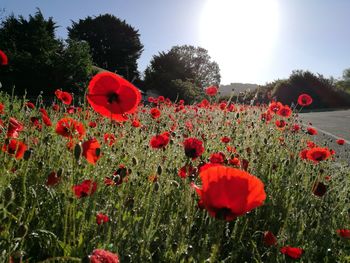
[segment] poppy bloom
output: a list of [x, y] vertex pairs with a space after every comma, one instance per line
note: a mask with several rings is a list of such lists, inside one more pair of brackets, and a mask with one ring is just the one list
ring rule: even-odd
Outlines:
[[56, 133], [64, 137], [70, 138], [77, 137], [78, 139], [82, 139], [85, 135], [85, 129], [82, 123], [79, 122], [71, 118], [63, 118], [59, 120], [56, 125]]
[[312, 190], [313, 194], [319, 197], [322, 197], [327, 191], [327, 186], [321, 182], [316, 182], [314, 185]]
[[3, 114], [4, 112], [4, 108], [5, 108], [4, 104], [0, 103], [0, 114]]
[[157, 108], [151, 108], [150, 111], [150, 113], [153, 119], [156, 119], [160, 117], [161, 113], [159, 109]]
[[223, 164], [225, 162], [225, 158], [226, 158], [224, 154], [221, 152], [217, 153], [214, 153], [210, 155], [209, 162], [212, 163]]
[[230, 221], [245, 214], [253, 209], [262, 205], [266, 198], [266, 194], [264, 190], [264, 185], [260, 179], [246, 172], [241, 170], [220, 165], [216, 165], [216, 166], [206, 169], [199, 174], [202, 182], [202, 188], [195, 187], [196, 191], [200, 198], [201, 203], [211, 216], [228, 221]]
[[108, 146], [112, 146], [115, 143], [116, 139], [114, 134], [113, 134], [108, 133], [104, 134], [104, 141], [107, 145], [108, 143]]
[[10, 117], [9, 122], [7, 134], [8, 139], [9, 138], [18, 138], [19, 134], [18, 133], [23, 130], [24, 127], [23, 124], [14, 118]]
[[196, 169], [190, 165], [186, 165], [182, 167], [181, 167], [178, 172], [178, 176], [182, 178], [186, 178], [188, 176], [193, 175], [196, 171]]
[[61, 178], [62, 177], [58, 176], [56, 172], [51, 172], [48, 176], [46, 183], [47, 186], [53, 186], [59, 183], [59, 182]]
[[291, 131], [294, 132], [298, 132], [300, 130], [300, 126], [298, 124], [294, 124], [291, 128]]
[[23, 142], [15, 140], [16, 139], [11, 139], [9, 142], [4, 144], [1, 151], [6, 152], [11, 155], [14, 155], [16, 159], [20, 159], [24, 156], [25, 150], [26, 152], [27, 147]]
[[272, 112], [276, 113], [283, 107], [282, 103], [273, 101], [269, 104], [269, 111]]
[[6, 54], [1, 50], [0, 51], [0, 65], [4, 66], [8, 64], [8, 58]]
[[289, 106], [286, 105], [282, 107], [277, 111], [277, 115], [288, 118], [289, 117], [291, 116], [292, 112], [292, 111]]
[[345, 140], [341, 138], [342, 139], [337, 139], [336, 142], [338, 145], [344, 145], [345, 144]]
[[307, 133], [310, 135], [317, 135], [318, 133], [316, 129], [312, 127], [308, 127], [307, 129]]
[[26, 101], [25, 106], [30, 109], [34, 109], [35, 107], [35, 105], [31, 102], [27, 102]]
[[309, 149], [306, 154], [307, 159], [313, 161], [314, 163], [318, 163], [327, 159], [331, 156], [331, 153], [328, 148], [315, 147], [310, 149]]
[[42, 119], [45, 125], [49, 127], [52, 126], [52, 123], [48, 115], [42, 114]]
[[94, 138], [84, 142], [82, 145], [83, 151], [83, 155], [87, 160], [88, 162], [92, 164], [96, 164], [96, 163], [101, 156], [101, 151], [99, 142]]
[[105, 250], [101, 249], [95, 249], [90, 256], [90, 263], [119, 263], [119, 259], [117, 255]]
[[265, 246], [273, 246], [277, 245], [277, 239], [274, 234], [270, 231], [265, 231], [263, 237], [263, 242]]
[[229, 137], [225, 136], [221, 138], [221, 142], [225, 143], [229, 143], [231, 139]]
[[290, 257], [291, 258], [295, 259], [299, 259], [303, 253], [304, 252], [303, 249], [295, 247], [285, 246], [286, 247], [282, 247], [280, 250], [281, 253], [286, 255]]
[[201, 140], [194, 138], [188, 138], [184, 141], [183, 146], [184, 144], [185, 155], [190, 158], [195, 159], [203, 154], [204, 150], [203, 144]]
[[165, 133], [158, 135], [152, 137], [150, 141], [150, 146], [155, 149], [165, 148], [166, 146], [169, 142], [169, 135], [166, 131]]
[[215, 96], [218, 92], [218, 88], [215, 86], [209, 86], [211, 87], [208, 87], [205, 89], [205, 93], [209, 96]]
[[342, 238], [349, 239], [350, 239], [350, 230], [348, 229], [337, 229], [336, 231], [340, 237], [341, 236]]
[[111, 118], [117, 121], [124, 121], [128, 118], [124, 114], [130, 114], [136, 111], [137, 107], [141, 100], [141, 95], [139, 90], [132, 84], [126, 80], [119, 76], [113, 73], [109, 72], [103, 72], [94, 76], [90, 82], [88, 87], [89, 93], [87, 96], [87, 99], [89, 103], [95, 111], [106, 117]]
[[272, 117], [271, 110], [270, 112], [269, 110], [261, 114], [260, 119], [264, 122], [269, 123], [267, 122], [271, 121], [273, 116]]
[[282, 130], [284, 129], [287, 124], [284, 120], [276, 120], [275, 124], [277, 127], [278, 128]]
[[89, 180], [84, 180], [81, 184], [75, 185], [72, 188], [72, 189], [74, 193], [77, 198], [85, 197], [93, 194], [97, 189], [97, 183], [93, 181]]
[[133, 127], [137, 128], [141, 126], [141, 124], [139, 120], [135, 119], [134, 119], [131, 124]]
[[229, 164], [230, 164], [237, 167], [240, 166], [240, 160], [236, 157], [229, 159]]
[[298, 100], [297, 101], [300, 106], [309, 106], [313, 101], [312, 97], [307, 94], [301, 94], [298, 98]]
[[103, 223], [107, 223], [109, 221], [109, 217], [106, 215], [102, 213], [98, 213], [96, 216], [96, 222], [99, 226], [100, 225]]
[[56, 97], [64, 103], [64, 104], [69, 105], [71, 104], [72, 100], [72, 95], [70, 93], [61, 91], [62, 90], [56, 90], [55, 93]]

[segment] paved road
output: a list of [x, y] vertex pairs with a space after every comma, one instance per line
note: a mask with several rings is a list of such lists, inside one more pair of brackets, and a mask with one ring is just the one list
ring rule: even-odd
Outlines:
[[350, 110], [342, 110], [338, 111], [318, 112], [304, 113], [299, 115], [305, 124], [311, 122], [313, 126], [322, 130], [328, 133], [330, 133], [337, 137], [342, 137], [350, 143]]
[[[325, 144], [336, 151], [337, 155], [340, 159], [345, 161], [350, 164], [350, 110], [341, 110], [337, 111], [317, 112], [304, 113], [299, 114], [300, 118], [306, 126], [309, 123], [319, 131], [319, 135], [317, 136], [316, 141], [321, 142]], [[335, 142], [336, 139], [341, 138], [339, 137], [346, 139], [346, 144], [342, 146], [337, 145]]]

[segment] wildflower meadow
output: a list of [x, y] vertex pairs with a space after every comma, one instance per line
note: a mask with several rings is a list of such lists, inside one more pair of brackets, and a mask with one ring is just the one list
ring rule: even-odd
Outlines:
[[[350, 262], [350, 167], [339, 159], [327, 140], [316, 141], [317, 129], [298, 120], [298, 112], [312, 104], [312, 94], [300, 94], [293, 108], [273, 100], [269, 105], [242, 105], [230, 100], [218, 101], [216, 87], [207, 88], [207, 99], [188, 106], [182, 100], [173, 102], [161, 96], [143, 101], [140, 91], [130, 83], [114, 73], [104, 72], [93, 76], [86, 90], [86, 96], [78, 98], [63, 90], [56, 90], [53, 104], [44, 103], [40, 95], [35, 101], [16, 97], [0, 92], [0, 218], [0, 262], [293, 262]], [[346, 147], [344, 139], [337, 139], [338, 147]]]

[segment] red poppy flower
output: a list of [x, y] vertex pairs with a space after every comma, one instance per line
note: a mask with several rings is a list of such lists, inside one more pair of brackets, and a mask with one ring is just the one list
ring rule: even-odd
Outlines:
[[137, 107], [141, 100], [141, 95], [139, 90], [132, 84], [126, 80], [119, 76], [113, 73], [109, 72], [103, 72], [94, 76], [90, 82], [88, 87], [89, 93], [87, 96], [87, 99], [89, 103], [95, 111], [106, 117], [111, 118], [117, 121], [124, 121], [128, 118], [124, 114], [129, 114], [136, 111]]
[[318, 163], [327, 159], [331, 156], [331, 153], [328, 148], [315, 147], [310, 149], [309, 149], [306, 154], [307, 159], [312, 161], [316, 163]]
[[312, 97], [307, 94], [301, 94], [298, 98], [298, 100], [297, 101], [300, 106], [309, 106], [313, 101]]
[[87, 160], [89, 163], [94, 164], [98, 161], [101, 156], [101, 151], [99, 142], [94, 138], [84, 142], [82, 145], [83, 151], [83, 155]]
[[96, 216], [96, 222], [99, 226], [100, 225], [103, 223], [107, 223], [109, 221], [109, 217], [106, 215], [102, 213], [98, 213]]
[[276, 120], [275, 124], [277, 127], [278, 128], [282, 130], [284, 129], [287, 123], [283, 120]]
[[285, 105], [286, 106], [281, 107], [277, 112], [278, 115], [284, 117], [288, 118], [289, 117], [291, 116], [292, 112], [292, 111], [289, 106]]
[[205, 93], [209, 96], [215, 96], [218, 92], [218, 88], [215, 86], [209, 86], [211, 87], [208, 87], [205, 89]]
[[30, 120], [34, 126], [35, 128], [36, 126], [37, 130], [41, 131], [42, 130], [42, 126], [39, 121], [39, 118], [35, 117], [31, 117]]
[[105, 250], [101, 249], [95, 249], [90, 256], [90, 263], [119, 263], [119, 259], [117, 255]]
[[291, 131], [294, 132], [298, 132], [300, 130], [300, 126], [298, 124], [294, 124], [291, 128]]
[[231, 139], [229, 137], [225, 136], [221, 138], [221, 142], [225, 143], [229, 143]]
[[27, 102], [26, 101], [25, 106], [30, 109], [34, 109], [35, 107], [35, 105], [31, 102]]
[[113, 134], [108, 133], [104, 134], [104, 141], [107, 145], [108, 143], [108, 146], [112, 146], [115, 143], [116, 139], [114, 134]]
[[51, 172], [48, 176], [46, 184], [48, 186], [53, 186], [59, 183], [59, 182], [61, 178], [61, 177], [58, 176], [56, 172]]
[[165, 133], [158, 135], [152, 137], [150, 141], [150, 146], [155, 149], [165, 148], [166, 146], [169, 142], [169, 135], [166, 131]]
[[349, 239], [350, 239], [350, 230], [348, 229], [337, 229], [336, 231], [340, 237], [341, 236], [342, 238]]
[[205, 171], [200, 172], [200, 177], [202, 181], [202, 188], [195, 187], [196, 191], [200, 198], [200, 202], [203, 206], [208, 211], [211, 216], [228, 221], [232, 220], [239, 216], [243, 215], [255, 208], [262, 205], [266, 198], [266, 195], [264, 189], [264, 184], [256, 177], [246, 172], [241, 170], [220, 165], [214, 165], [216, 166], [203, 170]]
[[150, 113], [153, 119], [156, 119], [160, 117], [161, 113], [159, 109], [157, 108], [151, 108], [150, 111]]
[[313, 148], [317, 146], [313, 141], [307, 141], [307, 147], [309, 148]]
[[306, 160], [307, 159], [307, 155], [308, 149], [304, 149], [300, 151], [299, 155], [301, 159]]
[[23, 142], [15, 140], [16, 139], [11, 139], [9, 142], [4, 144], [1, 151], [6, 152], [11, 155], [14, 155], [16, 159], [20, 159], [24, 156], [25, 150], [26, 152], [27, 147]]
[[186, 178], [188, 176], [193, 175], [196, 171], [196, 169], [189, 164], [190, 165], [186, 165], [180, 168], [178, 172], [178, 176], [182, 178]]
[[8, 58], [6, 54], [1, 50], [0, 51], [0, 65], [4, 66], [8, 64]]
[[47, 116], [49, 115], [42, 114], [42, 119], [45, 125], [49, 127], [52, 126], [52, 123], [49, 117]]
[[23, 130], [24, 127], [23, 124], [14, 118], [10, 117], [8, 126], [7, 137], [10, 138], [18, 138], [19, 134], [19, 132]]
[[82, 139], [85, 135], [85, 129], [82, 123], [79, 122], [71, 118], [63, 118], [59, 120], [56, 125], [56, 133], [64, 137], [71, 138], [69, 139], [76, 137], [79, 139]]
[[224, 154], [221, 152], [217, 153], [214, 153], [210, 155], [209, 162], [212, 163], [222, 164], [224, 163], [226, 158]]
[[237, 157], [233, 157], [235, 158], [231, 158], [229, 161], [229, 165], [230, 164], [234, 166], [239, 167], [240, 165], [240, 161]]
[[239, 216], [243, 215], [255, 208], [262, 205], [266, 198], [266, 194], [264, 190], [264, 185], [260, 179], [246, 172], [241, 170], [220, 165], [217, 165], [200, 172], [200, 176], [202, 183], [202, 188], [195, 187], [197, 193], [200, 197], [200, 200], [204, 207], [208, 211], [211, 216], [228, 221], [232, 220]]
[[64, 104], [69, 105], [71, 104], [72, 100], [72, 95], [70, 93], [61, 91], [62, 90], [56, 90], [55, 93], [56, 97], [64, 103]]
[[322, 197], [327, 191], [327, 186], [321, 182], [316, 182], [314, 185], [312, 190], [313, 194], [319, 197]]
[[291, 258], [295, 259], [299, 259], [303, 253], [304, 252], [303, 249], [295, 247], [285, 246], [286, 247], [282, 247], [280, 250], [281, 253], [286, 255], [290, 257]]
[[344, 145], [345, 144], [345, 140], [341, 138], [342, 139], [337, 139], [336, 142], [338, 145]]
[[135, 119], [133, 120], [131, 125], [136, 128], [141, 126], [141, 124], [139, 120]]
[[307, 129], [307, 133], [310, 135], [317, 135], [318, 134], [317, 130], [312, 127], [308, 127]]
[[53, 110], [57, 112], [58, 112], [60, 108], [58, 104], [53, 104], [52, 107]]
[[195, 159], [203, 154], [204, 150], [203, 144], [201, 140], [194, 138], [188, 138], [184, 141], [183, 145], [184, 144], [185, 155], [190, 158]]
[[5, 108], [4, 104], [0, 103], [0, 114], [3, 114], [4, 112], [4, 106]]
[[276, 113], [277, 112], [283, 107], [282, 103], [278, 102], [276, 102], [272, 101], [269, 105], [269, 111], [272, 112]]
[[261, 114], [260, 119], [265, 122], [267, 123], [272, 120], [272, 116], [273, 117], [271, 113], [272, 112], [268, 110], [268, 111], [265, 112]]
[[97, 183], [93, 181], [89, 180], [84, 180], [81, 184], [75, 185], [72, 188], [73, 191], [76, 197], [79, 198], [88, 196], [94, 194], [94, 193], [97, 189]]
[[264, 234], [263, 238], [263, 242], [265, 246], [276, 246], [277, 244], [277, 239], [274, 234], [270, 231], [265, 231]]

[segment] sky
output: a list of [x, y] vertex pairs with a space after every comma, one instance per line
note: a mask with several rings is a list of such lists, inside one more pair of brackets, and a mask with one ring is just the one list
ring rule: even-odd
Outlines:
[[350, 0], [97, 0], [0, 0], [0, 9], [5, 9], [5, 13], [0, 15], [5, 16], [11, 14], [27, 17], [39, 8], [46, 18], [52, 17], [59, 27], [56, 32], [57, 36], [64, 39], [67, 37], [67, 27], [71, 25], [71, 21], [77, 21], [88, 16], [96, 16], [100, 14], [110, 13], [123, 20], [139, 31], [144, 50], [138, 62], [139, 69], [142, 73], [154, 56], [160, 52], [170, 50], [172, 46], [187, 44], [206, 48], [214, 61], [218, 62], [221, 72], [221, 84], [228, 84], [233, 82], [262, 84], [278, 79], [287, 78], [293, 70], [308, 70], [314, 73], [319, 73], [327, 77], [340, 78], [344, 69], [350, 68], [350, 17], [348, 13], [350, 9]]

